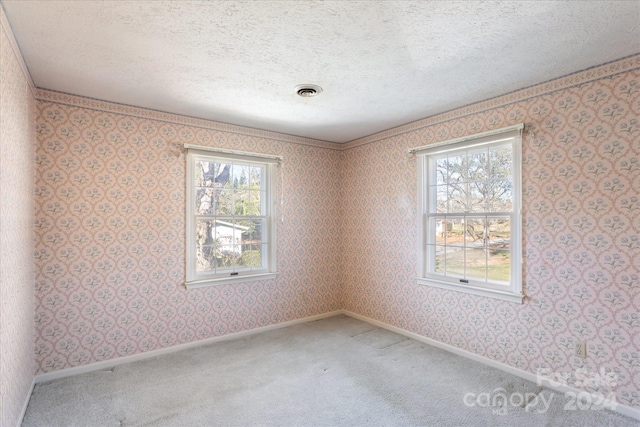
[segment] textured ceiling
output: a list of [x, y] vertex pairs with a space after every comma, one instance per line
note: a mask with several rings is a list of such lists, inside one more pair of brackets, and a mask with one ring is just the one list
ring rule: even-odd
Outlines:
[[[1, 1], [36, 86], [99, 99], [334, 142], [345, 142], [435, 114], [640, 52], [640, 1], [396, 1], [89, 1]], [[299, 98], [295, 93], [295, 86], [302, 83], [319, 84], [325, 91], [316, 98]]]

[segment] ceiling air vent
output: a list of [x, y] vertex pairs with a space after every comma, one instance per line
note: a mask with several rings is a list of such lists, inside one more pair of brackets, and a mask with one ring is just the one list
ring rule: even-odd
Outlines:
[[302, 97], [313, 97], [318, 95], [322, 92], [322, 88], [316, 85], [308, 84], [303, 84], [305, 85], [300, 85], [296, 86], [296, 90], [298, 95]]

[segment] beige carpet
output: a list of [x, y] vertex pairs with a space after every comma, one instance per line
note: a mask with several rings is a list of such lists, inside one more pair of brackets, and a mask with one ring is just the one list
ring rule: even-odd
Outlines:
[[[39, 384], [35, 388], [24, 421], [24, 426], [402, 426], [637, 426], [637, 422], [607, 411], [582, 410], [568, 411], [563, 409], [567, 401], [564, 396], [503, 372], [345, 316], [329, 318], [214, 344], [104, 370]], [[495, 395], [500, 387], [512, 401], [500, 406], [487, 405], [470, 397], [485, 393]]]

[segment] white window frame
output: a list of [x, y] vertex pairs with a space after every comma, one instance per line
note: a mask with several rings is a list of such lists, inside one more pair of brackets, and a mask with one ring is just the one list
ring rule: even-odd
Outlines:
[[[187, 166], [186, 189], [186, 276], [185, 285], [188, 289], [242, 282], [273, 279], [277, 276], [276, 247], [276, 208], [275, 204], [277, 189], [277, 170], [280, 166], [283, 159], [279, 156], [274, 156], [208, 147], [185, 144]], [[267, 231], [263, 233], [267, 240], [266, 251], [262, 253], [265, 258], [262, 269], [246, 270], [240, 269], [236, 271], [226, 273], [196, 272], [196, 222], [197, 216], [195, 210], [196, 203], [195, 170], [196, 162], [201, 160], [211, 161], [220, 160], [230, 160], [265, 167], [264, 185], [266, 193], [261, 207]]]
[[[519, 303], [523, 301], [522, 264], [522, 180], [521, 176], [522, 150], [522, 135], [524, 123], [513, 126], [424, 146], [409, 150], [409, 155], [416, 155], [418, 171], [418, 247], [417, 280], [419, 284], [494, 298]], [[431, 205], [435, 205], [435, 196], [430, 200], [429, 186], [431, 177], [436, 175], [430, 173], [430, 156], [467, 149], [477, 146], [510, 143], [511, 147], [513, 191], [512, 210], [508, 215], [511, 221], [510, 262], [510, 281], [508, 285], [493, 283], [489, 280], [481, 281], [468, 278], [463, 279], [434, 273], [431, 258], [435, 259], [435, 253], [429, 253], [428, 244], [430, 238], [428, 224]], [[472, 212], [468, 216], [475, 216]]]

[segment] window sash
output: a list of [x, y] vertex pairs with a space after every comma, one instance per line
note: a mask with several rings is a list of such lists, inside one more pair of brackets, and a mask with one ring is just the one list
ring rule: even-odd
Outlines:
[[[474, 213], [469, 215], [456, 215], [455, 219], [463, 220], [465, 225], [470, 220], [480, 219], [484, 220], [483, 234], [469, 241], [467, 228], [463, 228], [461, 242], [450, 243], [446, 237], [444, 241], [438, 242], [438, 221], [445, 221], [453, 217], [446, 215], [425, 215], [425, 227], [427, 231], [426, 242], [426, 266], [425, 277], [432, 277], [439, 280], [450, 280], [455, 281], [468, 280], [460, 283], [497, 289], [503, 289], [510, 286], [514, 260], [511, 254], [513, 246], [513, 233], [509, 232], [510, 236], [508, 242], [491, 239], [491, 232], [489, 224], [490, 220], [508, 220], [510, 228], [513, 223], [513, 215], [495, 214], [479, 215]], [[509, 258], [509, 280], [500, 280], [490, 276], [490, 255], [508, 254]], [[466, 272], [467, 263], [466, 256], [468, 250], [484, 250], [485, 260], [484, 266], [485, 272], [484, 278]], [[450, 258], [448, 256], [450, 252], [462, 252], [464, 259], [465, 272], [461, 274], [449, 272], [448, 263]], [[445, 250], [444, 258], [445, 264], [444, 272], [438, 271], [437, 266], [438, 256], [443, 254], [441, 250]], [[445, 229], [441, 232], [447, 235], [448, 231], [445, 224]]]
[[[241, 239], [244, 232], [239, 232], [240, 238], [240, 242], [234, 240], [237, 239], [235, 228], [241, 229], [242, 225], [237, 225], [237, 217], [208, 217], [196, 217], [196, 224], [201, 221], [212, 221], [216, 223], [213, 228], [216, 238], [212, 243], [204, 245], [200, 245], [196, 241], [196, 254], [199, 249], [219, 250], [221, 255], [240, 255], [241, 259], [249, 251], [260, 250], [260, 265], [230, 265], [214, 266], [209, 270], [199, 271], [197, 263], [195, 273], [198, 278], [203, 278], [216, 276], [225, 277], [230, 275], [230, 273], [253, 272], [265, 272], [268, 268], [268, 246], [270, 243], [268, 240], [268, 217], [264, 216], [260, 217], [253, 216], [250, 220], [257, 221], [260, 223], [260, 239], [259, 243], [252, 241], [248, 242]], [[231, 235], [224, 234], [218, 235], [218, 228], [224, 229], [223, 233], [231, 231]], [[240, 217], [242, 221], [248, 221], [247, 217]], [[231, 236], [231, 241], [226, 240]], [[248, 257], [253, 256], [250, 252]]]

